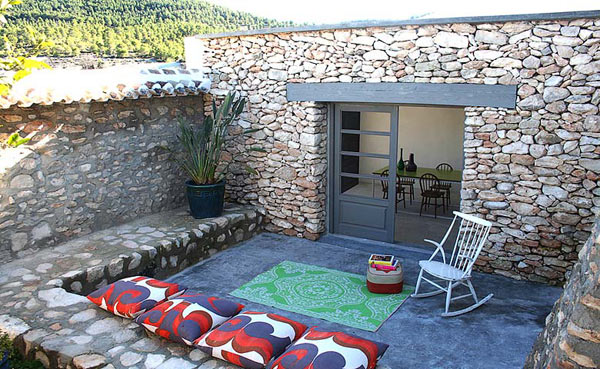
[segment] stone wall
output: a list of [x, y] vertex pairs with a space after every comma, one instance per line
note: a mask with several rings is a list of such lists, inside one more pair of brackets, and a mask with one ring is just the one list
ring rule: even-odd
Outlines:
[[[261, 222], [264, 216], [255, 207], [226, 204], [224, 214], [219, 218], [192, 219], [186, 207], [146, 216], [65, 242], [58, 246], [44, 249], [3, 264], [0, 270], [0, 295], [3, 299], [0, 314], [0, 334], [8, 334], [25, 358], [40, 360], [46, 368], [131, 368], [138, 362], [143, 362], [148, 354], [147, 367], [156, 367], [164, 361], [163, 368], [222, 368], [213, 360], [205, 364], [208, 360], [191, 347], [170, 342], [156, 335], [147, 335], [142, 327], [125, 318], [121, 318], [97, 308], [84, 296], [94, 290], [125, 277], [141, 275], [164, 279], [242, 241], [247, 240], [262, 231]], [[200, 286], [185, 286], [195, 290]]]
[[555, 369], [596, 368], [600, 367], [600, 271], [598, 267], [600, 263], [600, 219], [598, 219], [591, 235], [579, 254], [579, 261], [573, 269], [562, 296], [556, 303], [551, 313], [547, 318], [546, 328], [540, 333], [532, 351], [527, 360], [525, 368]]
[[[314, 240], [324, 231], [326, 175], [327, 164], [326, 155], [326, 108], [316, 103], [284, 103], [284, 97], [273, 96], [274, 102], [266, 102], [270, 98], [252, 94], [249, 98], [249, 109], [238, 122], [237, 133], [243, 129], [259, 125], [262, 129], [250, 137], [241, 135], [229, 144], [224, 155], [224, 160], [233, 162], [228, 171], [226, 197], [231, 201], [258, 205], [266, 209], [268, 216], [264, 230], [271, 232], [280, 232], [287, 235], [304, 237]], [[207, 111], [212, 110], [209, 103], [214, 96], [206, 94], [205, 98]], [[258, 100], [263, 101], [266, 108], [258, 110], [254, 105]], [[250, 146], [261, 147], [266, 153], [256, 151], [248, 152]], [[249, 174], [246, 166], [253, 168], [259, 175]], [[257, 120], [257, 114], [263, 115]], [[281, 110], [284, 105], [288, 108]]]
[[182, 206], [185, 197], [182, 174], [176, 165], [168, 160], [168, 155], [161, 146], [176, 144], [177, 116], [182, 115], [199, 122], [203, 116], [202, 96], [164, 98], [69, 104], [39, 105], [28, 108], [12, 108], [0, 111], [0, 138], [3, 143], [9, 134], [20, 128], [22, 136], [37, 131], [30, 142], [17, 148], [2, 148], [0, 155], [0, 257], [5, 258], [23, 253], [33, 248], [46, 247], [76, 236], [102, 229], [147, 214]]
[[564, 273], [577, 259], [577, 252], [588, 237], [595, 216], [599, 211], [598, 164], [600, 121], [597, 115], [557, 114], [546, 111], [501, 111], [477, 108], [467, 109], [465, 128], [465, 170], [463, 174], [463, 184], [461, 208], [465, 212], [482, 214], [495, 223], [490, 238], [491, 244], [482, 253], [478, 261], [479, 269], [508, 276], [519, 275], [533, 281], [559, 283], [564, 279]]
[[322, 104], [290, 102], [286, 99], [286, 83], [357, 82], [390, 82], [500, 84], [518, 86], [518, 108], [512, 109], [466, 107], [465, 138], [465, 165], [461, 207], [463, 211], [480, 214], [494, 223], [493, 233], [479, 263], [482, 270], [541, 282], [560, 283], [576, 258], [577, 251], [589, 234], [594, 216], [600, 209], [599, 171], [600, 165], [600, 117], [597, 110], [600, 97], [600, 20], [595, 19], [560, 20], [481, 24], [409, 25], [392, 27], [314, 31], [211, 38], [202, 39], [205, 65], [212, 71], [212, 93], [218, 96], [234, 89], [249, 97], [249, 108], [240, 125], [260, 129], [249, 142], [259, 141], [268, 152], [250, 157], [238, 154], [241, 142], [231, 148], [232, 160], [257, 167], [260, 177], [249, 176], [240, 170], [230, 176], [231, 196], [239, 201], [262, 205], [267, 209], [268, 230], [303, 237], [315, 238], [326, 229], [325, 199], [327, 162], [326, 151], [327, 108]]

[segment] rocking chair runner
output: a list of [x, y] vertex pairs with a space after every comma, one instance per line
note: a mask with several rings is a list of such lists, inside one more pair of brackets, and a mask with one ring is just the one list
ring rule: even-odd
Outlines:
[[[425, 241], [433, 244], [437, 248], [430, 258], [419, 262], [421, 268], [413, 297], [418, 298], [434, 296], [446, 292], [445, 312], [441, 316], [447, 317], [459, 315], [471, 311], [487, 302], [494, 294], [490, 294], [479, 301], [471, 282], [471, 271], [485, 243], [491, 228], [491, 222], [482, 219], [475, 216], [453, 211], [455, 216], [448, 230], [440, 243], [425, 238]], [[447, 262], [443, 246], [458, 219], [460, 221], [458, 233], [450, 260]], [[451, 301], [467, 297], [472, 297], [476, 303], [466, 308], [455, 311], [449, 311]], [[459, 285], [467, 287], [471, 293], [452, 298], [452, 290]], [[437, 288], [435, 292], [419, 293], [422, 281], [427, 282]], [[432, 260], [439, 252], [442, 257], [442, 262]], [[424, 277], [424, 272], [438, 279], [434, 281]]]

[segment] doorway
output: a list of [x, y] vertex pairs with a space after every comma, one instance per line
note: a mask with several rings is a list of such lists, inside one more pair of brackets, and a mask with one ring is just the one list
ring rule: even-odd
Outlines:
[[[431, 247], [422, 240], [428, 238], [440, 241], [450, 224], [454, 210], [459, 210], [463, 162], [464, 112], [462, 108], [407, 105], [361, 105], [335, 104], [333, 111], [333, 123], [330, 158], [332, 165], [332, 188], [330, 192], [331, 230], [335, 233], [409, 245]], [[421, 208], [421, 204], [426, 200], [421, 197], [422, 192], [419, 177], [425, 173], [434, 174], [448, 189], [446, 196], [444, 206], [437, 209], [437, 213], [432, 207]], [[401, 158], [406, 161], [413, 152], [418, 170], [409, 172], [397, 165]], [[448, 164], [449, 171], [438, 171], [439, 164]]]
[[[464, 126], [465, 114], [463, 108], [446, 106], [430, 106], [400, 105], [399, 110], [398, 137], [398, 149], [402, 154], [402, 159], [407, 160], [410, 154], [414, 154], [414, 160], [418, 168], [415, 178], [404, 178], [407, 184], [413, 179], [414, 196], [398, 206], [395, 224], [395, 242], [410, 245], [431, 247], [431, 244], [424, 242], [424, 238], [440, 241], [450, 225], [453, 217], [453, 211], [460, 211], [462, 176], [462, 171], [464, 167]], [[431, 206], [421, 209], [421, 205], [425, 200], [421, 195], [423, 189], [418, 177], [425, 173], [431, 173], [437, 177], [446, 190], [445, 195], [447, 196], [445, 209], [440, 208], [436, 210]], [[410, 189], [409, 185], [402, 185], [407, 193]]]

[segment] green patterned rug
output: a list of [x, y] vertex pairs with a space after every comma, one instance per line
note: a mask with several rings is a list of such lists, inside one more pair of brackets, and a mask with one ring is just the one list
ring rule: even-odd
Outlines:
[[375, 331], [392, 315], [414, 290], [412, 286], [404, 286], [402, 294], [373, 294], [368, 291], [364, 276], [358, 275], [306, 264], [284, 261], [266, 272], [260, 274], [251, 281], [231, 293], [231, 295], [254, 302], [321, 319], [369, 331]]

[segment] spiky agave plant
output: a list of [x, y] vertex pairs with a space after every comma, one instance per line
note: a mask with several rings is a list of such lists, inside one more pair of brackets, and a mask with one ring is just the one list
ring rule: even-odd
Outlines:
[[[206, 116], [202, 125], [195, 125], [182, 118], [179, 119], [180, 132], [177, 136], [183, 147], [183, 152], [178, 154], [169, 149], [172, 153], [174, 159], [190, 177], [194, 184], [200, 185], [217, 183], [224, 179], [229, 162], [225, 164], [224, 170], [218, 171], [222, 151], [227, 138], [227, 129], [242, 113], [246, 102], [245, 98], [237, 96], [229, 92], [218, 109], [213, 99], [211, 115]], [[250, 151], [264, 151], [259, 147], [249, 147]], [[244, 135], [258, 130], [253, 129], [244, 131]], [[256, 173], [251, 167], [245, 167], [249, 172]]]

